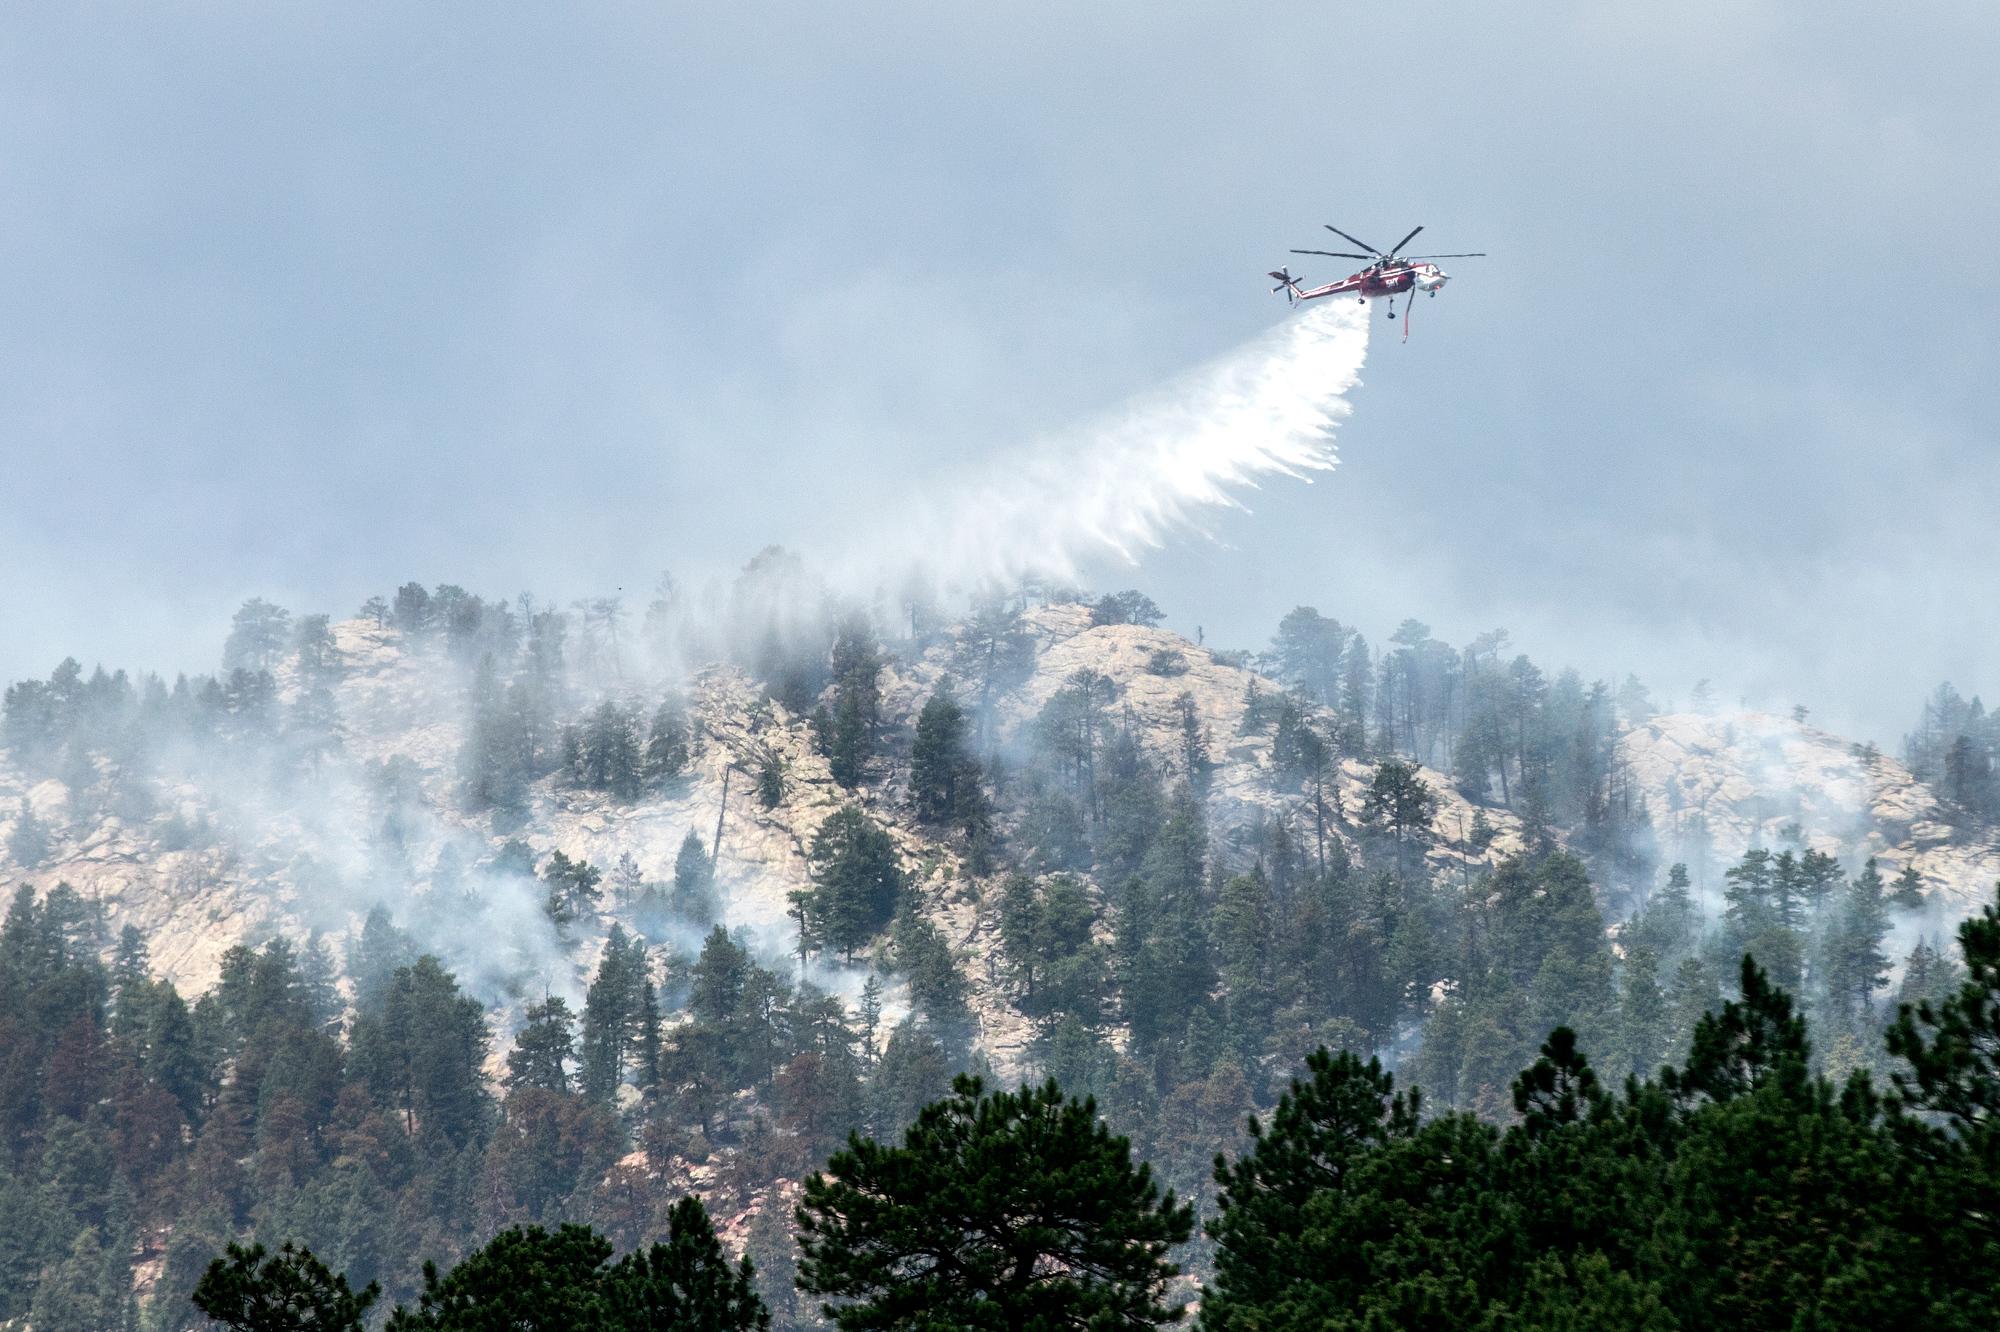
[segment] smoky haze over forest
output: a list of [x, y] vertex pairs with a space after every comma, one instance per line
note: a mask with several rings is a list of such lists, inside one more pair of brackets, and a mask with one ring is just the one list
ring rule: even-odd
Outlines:
[[1530, 650], [1683, 699], [1695, 678], [1891, 742], [1938, 678], [1978, 690], [2000, 622], [1992, 467], [1996, 186], [1976, 168], [1999, 109], [1984, 59], [2000, 30], [1990, 6], [1926, 3], [1889, 25], [1864, 8], [1730, 4], [1639, 15], [1560, 6], [1431, 8], [1407, 27], [1304, 5], [1244, 19], [1128, 6], [987, 13], [833, 5], [785, 16], [607, 7], [477, 26], [475, 10], [356, 6], [331, 25], [303, 12], [10, 14], [0, 44], [0, 169], [19, 205], [0, 221], [0, 429], [11, 444], [0, 504], [0, 677], [45, 673], [57, 658], [206, 669], [230, 611], [250, 594], [336, 614], [409, 577], [570, 597], [731, 570], [768, 541], [826, 553], [1001, 468], [1008, 457], [1256, 338], [1285, 316], [1259, 276], [1329, 221], [1379, 244], [1422, 221], [1433, 249], [1476, 250], [1403, 347], [1378, 336], [1327, 484], [1272, 479], [1197, 536], [1084, 572], [1147, 591], [1211, 642], [1258, 643], [1301, 600], [1381, 634], [1410, 614], [1458, 643], [1502, 623]]

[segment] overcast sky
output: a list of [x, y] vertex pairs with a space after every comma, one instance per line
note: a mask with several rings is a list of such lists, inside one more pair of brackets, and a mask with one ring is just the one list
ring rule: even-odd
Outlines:
[[61, 655], [164, 668], [209, 666], [231, 609], [250, 594], [340, 613], [408, 578], [568, 596], [737, 565], [765, 541], [814, 547], [882, 518], [884, 508], [1253, 337], [1286, 314], [1261, 274], [1329, 222], [1383, 245], [1421, 221], [1429, 248], [1476, 251], [1402, 346], [1379, 330], [1332, 477], [1272, 483], [1216, 529], [1103, 579], [1143, 587], [1210, 642], [1257, 644], [1300, 601], [1384, 635], [1409, 614], [1456, 642], [1500, 624], [1539, 658], [1642, 677], [1680, 699], [1696, 677], [1893, 742], [1936, 680], [2000, 693], [2000, 331], [1995, 328], [2000, 11], [1991, 4], [1862, 4], [1504, 5], [887, 4], [163, 6], [11, 7], [0, 34], [0, 677], [45, 673]]

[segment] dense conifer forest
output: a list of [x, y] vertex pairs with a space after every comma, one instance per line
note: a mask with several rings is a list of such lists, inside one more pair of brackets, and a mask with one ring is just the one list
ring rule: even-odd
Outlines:
[[[350, 864], [291, 864], [288, 878], [353, 914], [232, 947], [212, 988], [182, 995], [151, 964], [160, 945], [64, 883], [15, 890], [0, 936], [0, 1324], [53, 1329], [283, 1327], [1126, 1327], [1192, 1316], [1211, 1328], [1992, 1327], [2000, 1246], [2000, 916], [1937, 929], [1915, 876], [1840, 860], [1795, 831], [1726, 861], [1669, 859], [1615, 743], [1657, 710], [1646, 688], [1545, 671], [1495, 633], [1453, 649], [1408, 620], [1380, 647], [1309, 607], [1288, 614], [1253, 664], [1238, 737], [1213, 733], [1186, 692], [1171, 745], [1150, 742], [1110, 675], [1078, 668], [1009, 731], [1000, 715], [1036, 668], [1028, 605], [1076, 598], [1063, 588], [991, 600], [956, 619], [915, 593], [890, 610], [773, 597], [806, 576], [771, 551], [746, 570], [727, 613], [691, 615], [666, 584], [635, 628], [613, 599], [558, 608], [412, 584], [361, 609], [422, 667], [414, 701], [457, 727], [447, 801], [479, 831], [416, 863], [423, 774], [403, 755], [352, 761], [336, 693], [345, 669], [330, 620], [247, 602], [213, 676], [167, 680], [62, 666], [7, 689], [0, 744], [25, 779], [61, 783], [71, 826], [118, 819], [166, 850], [229, 846], [240, 830], [185, 811], [181, 787], [254, 781], [265, 809], [317, 809], [332, 770], [358, 770], [366, 823]], [[688, 662], [719, 663], [753, 681], [760, 735], [802, 725], [841, 795], [802, 850], [808, 878], [790, 895], [793, 952], [724, 926], [715, 837], [689, 830], [667, 876], [533, 845], [536, 803], [585, 797], [633, 807], [677, 788], [714, 739], [697, 716]], [[2000, 726], [1947, 687], [1923, 704], [1906, 758], [1970, 835], [1993, 827]], [[501, 888], [521, 896], [578, 984], [571, 997], [435, 942]], [[1247, 821], [1214, 817], [1220, 754], [1247, 736], [1269, 743], [1268, 798]], [[947, 862], [992, 928], [973, 952], [944, 931], [917, 888]], [[980, 1042], [993, 992], [1026, 1027], [1026, 1086], [998, 1076]], [[774, 741], [741, 759], [741, 796], [771, 810], [795, 798], [798, 776]], [[21, 803], [5, 851], [23, 875], [45, 866], [68, 834]], [[1160, 608], [1132, 591], [1086, 603], [1097, 626], [1153, 626]], [[948, 665], [905, 714], [888, 702], [900, 674], [922, 656]], [[1195, 647], [1154, 646], [1144, 670], [1173, 686]], [[1435, 816], [1447, 793], [1474, 811], [1443, 856]], [[1366, 772], [1358, 800], [1341, 798], [1341, 764]]]

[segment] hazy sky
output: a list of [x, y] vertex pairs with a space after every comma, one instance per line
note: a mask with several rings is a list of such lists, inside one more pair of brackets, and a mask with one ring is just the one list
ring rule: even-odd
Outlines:
[[1260, 643], [1286, 607], [1308, 601], [1381, 637], [1410, 614], [1457, 642], [1499, 624], [1538, 657], [1642, 676], [1679, 698], [1697, 676], [1893, 740], [1937, 679], [2000, 693], [2000, 329], [1996, 329], [2000, 11], [1991, 4], [1822, 4], [1282, 6], [864, 4], [167, 6], [11, 7], [0, 35], [0, 677], [45, 672], [61, 654], [158, 667], [207, 666], [232, 608], [249, 594], [339, 612], [408, 578], [566, 596], [738, 564], [762, 544], [831, 542], [917, 493], [1258, 334], [1286, 314], [1261, 274], [1329, 222], [1384, 245], [1421, 221], [1432, 249], [1478, 249], [1401, 346], [1379, 329], [1333, 476], [1272, 483], [1217, 529], [1104, 579], [1143, 587], [1212, 642]]

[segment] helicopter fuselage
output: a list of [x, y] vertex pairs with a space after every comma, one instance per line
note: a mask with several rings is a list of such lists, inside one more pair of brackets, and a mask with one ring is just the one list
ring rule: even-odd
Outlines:
[[1392, 296], [1413, 290], [1435, 292], [1449, 280], [1448, 275], [1435, 264], [1424, 262], [1414, 263], [1398, 262], [1392, 264], [1374, 265], [1334, 282], [1298, 292], [1297, 299], [1304, 300], [1325, 296], [1351, 294], [1363, 299]]

